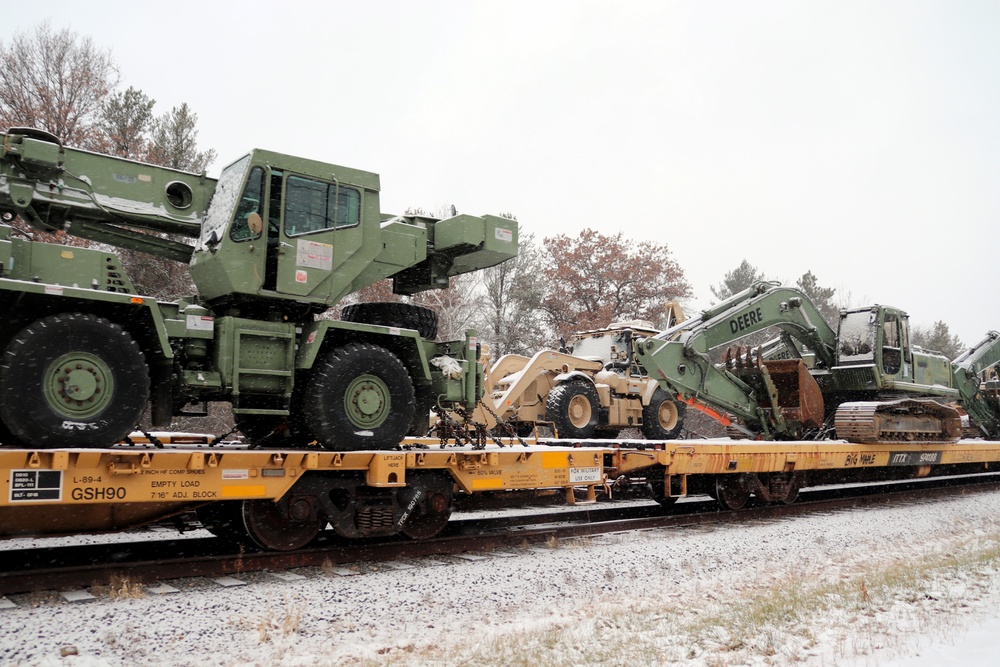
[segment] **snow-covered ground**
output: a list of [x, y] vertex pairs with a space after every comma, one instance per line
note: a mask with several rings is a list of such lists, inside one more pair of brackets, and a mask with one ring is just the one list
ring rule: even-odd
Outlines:
[[97, 599], [71, 603], [54, 593], [9, 596], [16, 607], [0, 610], [0, 664], [31, 665], [375, 665], [693, 665], [701, 667], [773, 665], [918, 667], [997, 664], [991, 648], [1000, 632], [1000, 492], [898, 506], [878, 507], [744, 524], [633, 532], [457, 557], [417, 558], [399, 563], [301, 569], [291, 577], [252, 572], [236, 578], [245, 584], [228, 588], [202, 578], [170, 581], [176, 592], [159, 594], [133, 586], [91, 590]]

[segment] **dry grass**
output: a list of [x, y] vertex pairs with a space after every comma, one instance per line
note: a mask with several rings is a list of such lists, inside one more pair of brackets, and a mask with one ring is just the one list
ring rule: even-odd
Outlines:
[[824, 653], [837, 659], [869, 654], [877, 648], [903, 654], [922, 637], [944, 638], [961, 624], [953, 615], [953, 606], [965, 606], [964, 592], [949, 600], [941, 591], [964, 582], [979, 582], [979, 595], [987, 594], [1000, 567], [1000, 533], [979, 536], [910, 561], [877, 561], [841, 576], [818, 565], [810, 577], [788, 573], [783, 578], [744, 582], [696, 596], [675, 597], [668, 601], [651, 599], [607, 600], [578, 607], [568, 620], [509, 629], [490, 638], [485, 637], [475, 646], [420, 650], [417, 655], [387, 655], [371, 664], [458, 664], [469, 667], [502, 664], [515, 667], [650, 664], [695, 664], [707, 667], [725, 667], [748, 664], [785, 665], [821, 664]]
[[263, 643], [271, 640], [275, 635], [286, 636], [298, 634], [302, 617], [301, 607], [286, 601], [283, 613], [270, 610], [258, 620], [257, 628], [260, 642]]
[[97, 597], [106, 595], [113, 600], [137, 599], [145, 597], [146, 593], [144, 585], [140, 582], [126, 575], [112, 575], [107, 585], [96, 585], [91, 587], [90, 592]]
[[280, 637], [286, 637], [299, 634], [303, 613], [302, 606], [298, 603], [286, 599], [283, 608], [270, 608], [266, 610], [259, 616], [251, 618], [240, 616], [229, 622], [239, 628], [256, 632], [260, 643], [270, 642]]

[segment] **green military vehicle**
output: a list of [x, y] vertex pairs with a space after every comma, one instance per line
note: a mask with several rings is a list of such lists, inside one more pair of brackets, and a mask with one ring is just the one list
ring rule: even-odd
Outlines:
[[[835, 331], [801, 290], [761, 281], [752, 287], [702, 312], [700, 316], [653, 336], [633, 341], [636, 358], [660, 384], [661, 390], [717, 418], [735, 434], [756, 439], [820, 439], [832, 436], [858, 443], [888, 443], [955, 442], [963, 435], [963, 411], [970, 419], [972, 432], [993, 439], [1000, 437], [1000, 401], [994, 384], [982, 382], [986, 373], [1000, 364], [1000, 333], [989, 331], [984, 339], [953, 360], [911, 345], [907, 313], [884, 304], [842, 310]], [[751, 348], [727, 351], [724, 364], [712, 364], [712, 353], [746, 336], [773, 326], [779, 328], [784, 346], [761, 353]], [[808, 359], [800, 352], [809, 349]]]
[[[475, 331], [458, 341], [436, 342], [437, 317], [433, 311], [404, 303], [356, 304], [345, 309], [340, 321], [322, 316], [354, 291], [389, 277], [399, 295], [447, 287], [452, 276], [495, 265], [517, 255], [517, 222], [499, 217], [459, 215], [445, 219], [381, 214], [378, 174], [257, 149], [226, 167], [218, 179], [65, 147], [51, 133], [14, 127], [0, 137], [0, 295], [0, 440], [39, 448], [108, 446], [129, 434], [149, 406], [153, 427], [166, 427], [176, 415], [206, 415], [208, 402], [230, 402], [237, 426], [254, 441], [269, 440], [292, 446], [314, 441], [335, 450], [393, 448], [405, 435], [426, 433], [430, 409], [472, 408], [483, 392]], [[170, 303], [138, 294], [112, 248], [137, 250], [188, 264], [198, 293]], [[87, 248], [26, 239], [10, 223], [18, 216], [38, 231], [59, 232], [96, 242]]]

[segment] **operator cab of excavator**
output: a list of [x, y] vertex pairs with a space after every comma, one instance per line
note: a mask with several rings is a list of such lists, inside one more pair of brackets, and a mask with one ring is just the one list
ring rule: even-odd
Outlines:
[[904, 312], [885, 306], [874, 306], [867, 308], [845, 311], [841, 313], [838, 337], [838, 366], [851, 366], [872, 365], [877, 367], [880, 373], [890, 376], [900, 376], [905, 380], [910, 379], [912, 360], [908, 332], [908, 316]]

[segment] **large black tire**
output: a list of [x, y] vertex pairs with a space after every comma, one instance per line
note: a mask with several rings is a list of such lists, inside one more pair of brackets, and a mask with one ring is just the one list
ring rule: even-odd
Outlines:
[[131, 336], [119, 326], [103, 318], [84, 313], [63, 313], [41, 319], [24, 328], [7, 345], [0, 363], [0, 415], [14, 436], [31, 446], [42, 448], [61, 447], [105, 447], [120, 441], [139, 423], [149, 399], [149, 375], [142, 352]]
[[0, 419], [0, 445], [13, 446], [18, 445], [19, 441], [17, 437], [13, 435], [9, 428]]
[[675, 439], [679, 436], [683, 426], [686, 405], [673, 399], [661, 389], [657, 387], [648, 405], [643, 407], [643, 416], [642, 433], [646, 439], [657, 440], [666, 440]]
[[326, 448], [341, 451], [365, 449], [391, 449], [397, 447], [413, 422], [415, 405], [413, 385], [405, 367], [393, 353], [376, 345], [353, 343], [333, 350], [315, 365], [303, 395], [303, 418], [307, 430]]
[[429, 308], [401, 302], [367, 302], [344, 306], [341, 316], [342, 321], [403, 328], [415, 330], [424, 338], [433, 340], [437, 337], [438, 329], [438, 314]]
[[597, 427], [599, 416], [599, 398], [594, 386], [587, 381], [572, 381], [556, 387], [549, 393], [546, 403], [546, 418], [555, 424], [559, 438], [580, 439], [588, 439], [592, 437]]

